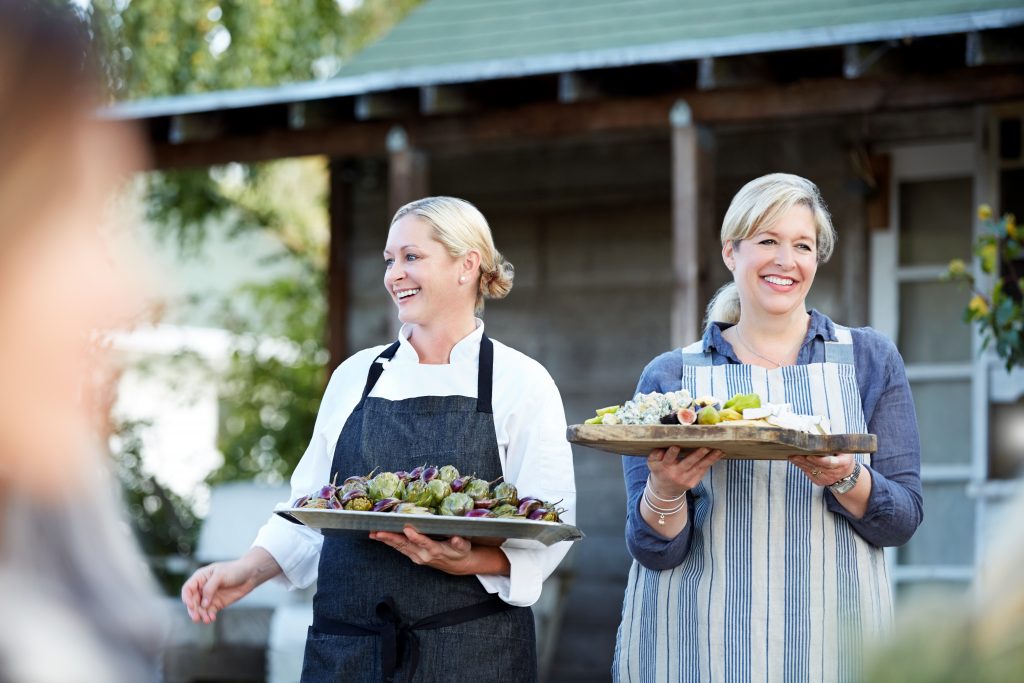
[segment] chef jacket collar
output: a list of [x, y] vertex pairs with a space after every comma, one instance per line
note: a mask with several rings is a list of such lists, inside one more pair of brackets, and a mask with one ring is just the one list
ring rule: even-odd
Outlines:
[[[475, 330], [454, 345], [450, 353], [450, 364], [472, 361], [476, 362], [479, 357], [479, 349], [485, 325], [481, 319], [475, 318]], [[395, 356], [395, 360], [401, 360], [409, 362], [420, 363], [419, 356], [409, 340], [413, 330], [412, 326], [404, 323], [400, 330], [398, 339], [400, 344]]]

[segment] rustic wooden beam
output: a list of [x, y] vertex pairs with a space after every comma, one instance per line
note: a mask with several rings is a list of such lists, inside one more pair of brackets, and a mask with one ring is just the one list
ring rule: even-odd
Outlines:
[[843, 53], [843, 75], [848, 79], [854, 79], [869, 76], [878, 76], [893, 69], [886, 57], [898, 44], [895, 40], [886, 42], [863, 44], [853, 44], [844, 46]]
[[968, 66], [1019, 64], [1024, 62], [1024, 32], [1019, 29], [1004, 30], [968, 33], [966, 37], [966, 50], [965, 61]]
[[480, 109], [480, 105], [469, 93], [465, 87], [452, 85], [433, 85], [420, 88], [420, 113], [426, 116], [462, 114], [470, 113]]
[[219, 112], [209, 112], [205, 113], [171, 116], [168, 130], [168, 142], [174, 144], [204, 142], [223, 136], [226, 129], [223, 114]]
[[717, 89], [747, 87], [757, 85], [763, 85], [774, 80], [772, 70], [763, 55], [742, 55], [733, 57], [703, 58], [698, 61], [697, 84], [698, 90], [704, 91]]
[[[546, 102], [481, 112], [472, 116], [429, 119], [409, 117], [402, 124], [422, 150], [437, 147], [481, 144], [620, 131], [663, 129], [671, 107], [682, 96], [690, 106], [695, 121], [710, 124], [761, 121], [819, 116], [855, 114], [990, 103], [1024, 98], [1024, 73], [1012, 68], [988, 67], [983, 71], [966, 67], [956, 72], [891, 80], [829, 78], [804, 80], [789, 84], [701, 92], [690, 90], [667, 96], [610, 99], [569, 104]], [[284, 157], [316, 154], [359, 157], [384, 155], [388, 123], [348, 121], [320, 130], [271, 129], [266, 132], [196, 143], [173, 144], [157, 139], [152, 149], [156, 168], [174, 168], [217, 164], [232, 161], [248, 162]]]
[[576, 72], [559, 73], [558, 82], [558, 101], [564, 104], [594, 101], [605, 97], [607, 93], [593, 77]]
[[352, 262], [352, 246], [354, 231], [354, 188], [357, 172], [352, 160], [335, 158], [329, 162], [329, 208], [330, 236], [327, 271], [327, 347], [329, 354], [328, 375], [350, 355], [349, 338]]
[[274, 129], [258, 134], [229, 137], [204, 143], [173, 144], [158, 142], [152, 145], [153, 164], [155, 168], [170, 169], [215, 165], [233, 161], [247, 163], [289, 157], [316, 155], [362, 157], [382, 157], [386, 150], [385, 142], [389, 124], [378, 122], [355, 123], [346, 122], [320, 130], [300, 130]]
[[395, 119], [405, 116], [415, 114], [418, 110], [418, 100], [412, 98], [405, 92], [382, 92], [380, 93], [369, 93], [357, 96], [355, 103], [355, 118], [359, 121], [364, 121], [388, 119]]
[[672, 149], [672, 243], [673, 281], [671, 320], [671, 346], [676, 347], [686, 345], [699, 338], [703, 307], [706, 300], [703, 283], [706, 278], [705, 240], [709, 230], [708, 219], [711, 213], [713, 169], [710, 132], [693, 121], [692, 111], [687, 102], [680, 100], [673, 107], [670, 114]]

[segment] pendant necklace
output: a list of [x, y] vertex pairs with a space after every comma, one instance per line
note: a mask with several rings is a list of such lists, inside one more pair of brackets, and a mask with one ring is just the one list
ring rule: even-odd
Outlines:
[[783, 367], [783, 364], [778, 362], [759, 353], [748, 344], [743, 337], [737, 324], [733, 328], [736, 332], [737, 338], [746, 349], [759, 358], [773, 364], [778, 368]]

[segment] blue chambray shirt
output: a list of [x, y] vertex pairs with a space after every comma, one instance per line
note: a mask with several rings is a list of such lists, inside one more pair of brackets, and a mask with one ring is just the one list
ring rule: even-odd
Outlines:
[[[825, 490], [824, 499], [829, 510], [848, 519], [853, 529], [870, 543], [878, 547], [902, 545], [909, 540], [923, 519], [922, 490], [920, 476], [920, 441], [913, 401], [902, 358], [892, 341], [871, 328], [851, 328], [856, 375], [868, 431], [878, 436], [878, 451], [872, 455], [872, 488], [864, 516], [859, 521], [837, 502], [831, 491]], [[626, 542], [631, 555], [644, 566], [657, 570], [679, 566], [688, 553], [693, 533], [694, 504], [692, 494], [688, 494], [689, 522], [675, 539], [667, 540], [653, 531], [639, 513], [640, 498], [649, 471], [644, 458], [623, 456], [623, 465], [627, 494]], [[677, 391], [681, 387], [682, 359], [679, 349], [659, 355], [644, 368], [637, 387], [637, 393]], [[825, 357], [825, 341], [836, 341], [834, 322], [815, 310], [811, 310], [808, 331], [797, 358], [797, 364], [822, 363]], [[703, 349], [711, 352], [714, 365], [740, 363], [731, 344], [722, 337], [722, 331], [732, 325], [714, 322], [703, 335]]]

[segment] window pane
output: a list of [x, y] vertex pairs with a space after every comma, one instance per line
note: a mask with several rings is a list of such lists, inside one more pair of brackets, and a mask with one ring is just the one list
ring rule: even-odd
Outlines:
[[898, 550], [899, 564], [962, 566], [973, 566], [974, 550], [975, 506], [973, 500], [967, 497], [964, 483], [960, 482], [924, 483], [924, 520], [912, 539]]
[[922, 463], [931, 464], [967, 464], [971, 462], [971, 449], [972, 411], [970, 410], [971, 384], [969, 380], [952, 380], [948, 381], [913, 381], [911, 385], [920, 434]]
[[968, 362], [972, 361], [971, 340], [971, 328], [961, 319], [968, 300], [967, 292], [956, 282], [927, 282], [901, 283], [900, 288], [899, 313], [899, 349], [907, 363], [921, 363]]
[[954, 258], [970, 259], [971, 253], [973, 211], [972, 206], [972, 182], [970, 178], [950, 179], [900, 183], [900, 265], [941, 265]]

